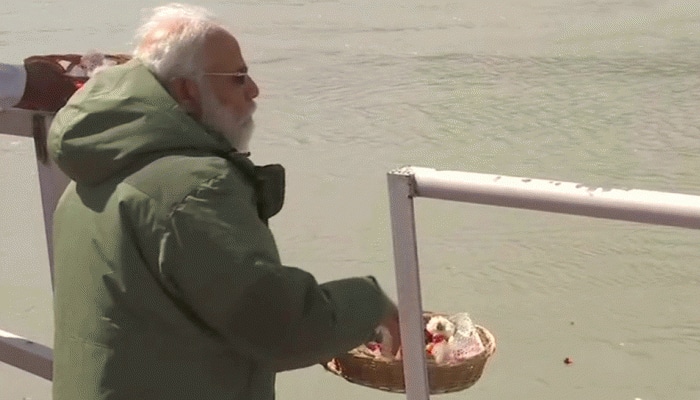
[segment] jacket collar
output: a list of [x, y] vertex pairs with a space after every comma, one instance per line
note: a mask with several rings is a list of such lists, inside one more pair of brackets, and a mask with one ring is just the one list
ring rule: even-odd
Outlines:
[[238, 153], [233, 151], [221, 155], [228, 160], [236, 167], [245, 174], [253, 186], [256, 196], [256, 204], [259, 218], [267, 224], [268, 219], [277, 214], [283, 208], [285, 193], [285, 170], [283, 166], [279, 164], [270, 164], [262, 166], [256, 166], [249, 158], [247, 153]]

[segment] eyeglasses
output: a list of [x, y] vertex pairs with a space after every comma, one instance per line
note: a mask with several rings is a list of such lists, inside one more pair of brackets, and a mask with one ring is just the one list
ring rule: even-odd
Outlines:
[[208, 72], [210, 73], [205, 73], [202, 75], [209, 76], [229, 76], [233, 77], [234, 82], [235, 82], [240, 85], [241, 85], [245, 84], [246, 78], [249, 77], [248, 73], [246, 72], [232, 72], [228, 73], [222, 72]]

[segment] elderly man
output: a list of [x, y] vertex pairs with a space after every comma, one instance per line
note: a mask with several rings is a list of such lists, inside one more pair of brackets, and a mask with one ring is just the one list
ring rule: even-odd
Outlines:
[[141, 29], [133, 61], [98, 72], [57, 114], [49, 135], [49, 151], [62, 170], [72, 179], [55, 212], [55, 311], [54, 400], [187, 399], [274, 399], [275, 372], [315, 365], [370, 339], [379, 327], [385, 327], [394, 337], [392, 351], [397, 351], [399, 334], [396, 307], [371, 277], [350, 278], [320, 284], [305, 270], [282, 265], [266, 220], [280, 210], [284, 191], [283, 169], [278, 165], [255, 167], [248, 158], [258, 88], [249, 75], [237, 40], [203, 9], [175, 4], [155, 9], [154, 15]]

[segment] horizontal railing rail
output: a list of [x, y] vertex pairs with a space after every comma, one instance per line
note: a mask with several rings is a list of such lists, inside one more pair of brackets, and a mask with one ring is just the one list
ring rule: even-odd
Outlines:
[[48, 380], [52, 380], [53, 353], [51, 348], [6, 331], [0, 330], [0, 361], [36, 375]]

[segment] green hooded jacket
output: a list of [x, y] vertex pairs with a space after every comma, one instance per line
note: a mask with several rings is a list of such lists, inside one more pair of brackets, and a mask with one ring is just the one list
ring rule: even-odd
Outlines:
[[81, 400], [274, 399], [275, 372], [315, 365], [368, 340], [381, 320], [393, 309], [393, 304], [372, 277], [350, 278], [319, 284], [312, 275], [300, 269], [282, 265], [266, 218], [278, 211], [283, 187], [277, 166], [269, 179], [245, 157], [236, 153], [222, 136], [209, 132], [183, 112], [144, 65], [135, 60], [97, 74], [57, 113], [49, 134], [49, 150], [57, 165], [72, 179], [54, 214], [55, 310], [54, 373], [53, 400]]

